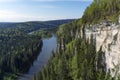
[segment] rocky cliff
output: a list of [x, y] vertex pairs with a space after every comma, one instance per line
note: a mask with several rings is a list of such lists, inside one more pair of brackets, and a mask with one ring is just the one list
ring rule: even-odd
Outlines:
[[[90, 39], [91, 38], [91, 34], [92, 35], [96, 44], [95, 43], [96, 47], [96, 51], [99, 51], [100, 47], [102, 47], [102, 51], [105, 53], [102, 57], [102, 65], [104, 66], [104, 70], [107, 72], [111, 72], [110, 73], [113, 77], [119, 74], [117, 73], [120, 73], [120, 25], [119, 23], [117, 24], [105, 22], [102, 22], [102, 23], [94, 25], [89, 25], [92, 27], [88, 29], [87, 27], [85, 30], [86, 38]], [[117, 22], [120, 22], [120, 18], [119, 21]]]

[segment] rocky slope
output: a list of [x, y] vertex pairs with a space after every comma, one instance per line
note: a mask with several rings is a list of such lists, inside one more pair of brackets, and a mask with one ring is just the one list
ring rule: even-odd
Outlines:
[[117, 73], [120, 73], [120, 18], [119, 19], [119, 24], [110, 23], [106, 22], [103, 22], [99, 24], [93, 25], [89, 25], [92, 27], [88, 29], [85, 29], [86, 38], [90, 39], [91, 38], [91, 34], [92, 35], [95, 41], [96, 45], [96, 51], [99, 51], [100, 47], [102, 47], [102, 50], [105, 54], [102, 55], [102, 66], [104, 66], [104, 71], [109, 72], [110, 72], [110, 73], [113, 77], [117, 75]]

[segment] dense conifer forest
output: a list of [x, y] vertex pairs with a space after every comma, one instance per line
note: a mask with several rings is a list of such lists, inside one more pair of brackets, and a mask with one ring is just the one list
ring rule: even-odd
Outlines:
[[54, 53], [53, 51], [53, 54], [49, 62], [44, 68], [43, 70], [34, 75], [33, 80], [116, 80], [116, 77], [111, 77], [109, 73], [110, 72], [106, 73], [103, 69], [103, 67], [101, 61], [101, 54], [103, 54], [105, 53], [101, 51], [101, 48], [97, 53], [95, 43], [91, 34], [91, 39], [86, 39], [84, 31], [85, 27], [86, 26], [97, 23], [101, 22], [103, 20], [109, 21], [113, 22], [118, 23], [118, 17], [120, 13], [120, 0], [94, 0], [90, 6], [86, 9], [82, 17], [82, 18], [60, 26], [58, 32], [57, 30], [57, 35], [58, 47], [56, 52]]
[[[38, 54], [41, 49], [42, 45], [42, 37], [50, 37], [51, 35], [51, 31], [57, 30], [57, 26], [61, 25], [56, 33], [57, 37], [57, 40], [58, 44], [56, 52], [52, 52], [52, 55], [47, 65], [40, 71], [33, 76], [33, 80], [114, 80], [118, 79], [115, 77], [111, 77], [110, 73], [109, 72], [107, 73], [105, 72], [101, 62], [101, 58], [104, 53], [101, 49], [97, 52], [96, 50], [96, 46], [92, 34], [90, 39], [86, 39], [85, 30], [85, 28], [93, 24], [95, 24], [99, 23], [103, 21], [107, 21], [109, 22], [118, 24], [118, 17], [120, 14], [120, 0], [93, 0], [93, 1], [89, 7], [87, 7], [83, 15], [80, 19], [74, 20], [63, 20], [39, 22], [35, 21], [31, 22], [15, 23], [0, 23], [0, 75], [0, 80], [11, 80], [15, 79], [18, 75], [27, 71]], [[66, 24], [63, 23], [68, 23]]]
[[0, 23], [0, 80], [12, 80], [16, 78], [22, 73], [27, 72], [28, 70], [39, 53], [42, 47], [42, 37], [46, 37], [51, 36], [51, 29], [54, 30], [56, 30], [57, 27], [62, 24], [70, 21], [72, 20], [57, 20], [55, 21], [37, 22], [33, 22], [15, 23]]
[[87, 8], [84, 13], [83, 17], [82, 18], [82, 22], [87, 24], [91, 24], [98, 23], [102, 20], [107, 20], [112, 22], [116, 22], [117, 24], [118, 20], [118, 17], [120, 13], [120, 0], [94, 0], [92, 4], [88, 7]]
[[37, 35], [29, 35], [18, 30], [9, 28], [8, 30], [7, 28], [3, 30], [2, 28], [0, 31], [0, 52], [1, 50], [0, 57], [0, 79], [4, 79], [4, 75], [11, 73], [15, 73], [15, 74], [26, 71], [32, 63], [32, 58], [34, 61], [35, 56], [37, 55], [40, 50], [41, 46], [42, 48], [42, 43], [41, 36]]

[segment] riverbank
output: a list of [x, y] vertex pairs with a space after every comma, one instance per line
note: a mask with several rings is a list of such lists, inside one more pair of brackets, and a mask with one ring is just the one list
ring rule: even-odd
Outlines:
[[41, 51], [37, 57], [37, 58], [33, 63], [33, 64], [29, 69], [27, 73], [23, 74], [19, 77], [18, 78], [17, 80], [32, 80], [33, 75], [39, 71], [41, 71], [44, 65], [45, 66], [48, 62], [48, 61], [50, 58], [52, 54], [52, 51], [56, 51], [57, 43], [55, 35], [54, 35], [50, 38], [46, 38], [42, 39], [43, 43], [43, 45]]

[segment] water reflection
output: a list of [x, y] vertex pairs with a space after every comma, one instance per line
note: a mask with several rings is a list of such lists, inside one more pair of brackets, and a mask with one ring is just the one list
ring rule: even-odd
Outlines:
[[55, 38], [54, 34], [51, 38], [43, 39], [43, 46], [41, 51], [37, 58], [34, 62], [32, 66], [30, 68], [27, 74], [22, 74], [24, 75], [20, 76], [18, 80], [32, 80], [32, 76], [37, 72], [41, 70], [46, 63], [47, 65], [47, 63], [50, 58], [50, 55], [51, 57], [52, 53], [51, 54], [52, 50], [55, 51], [57, 46], [56, 36]]

